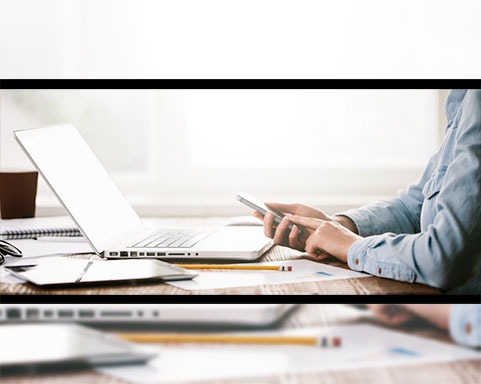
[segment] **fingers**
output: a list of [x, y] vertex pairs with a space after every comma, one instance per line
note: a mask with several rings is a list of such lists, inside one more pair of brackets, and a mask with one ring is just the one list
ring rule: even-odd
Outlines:
[[254, 211], [253, 214], [254, 217], [262, 221], [264, 221], [264, 216], [258, 212], [256, 211]]
[[318, 209], [308, 206], [301, 204], [286, 204], [280, 203], [266, 202], [265, 204], [273, 210], [275, 211], [279, 211], [285, 214], [291, 214], [304, 217], [308, 217], [315, 218], [328, 221], [333, 219], [324, 212]]
[[302, 248], [300, 243], [299, 240], [300, 231], [296, 225], [293, 225], [293, 226], [288, 236], [288, 239], [289, 245], [291, 248], [298, 249]]
[[288, 237], [287, 234], [289, 223], [288, 217], [284, 217], [281, 221], [280, 223], [275, 230], [274, 236], [273, 238], [275, 243], [279, 245], [287, 245], [287, 241], [286, 241]]
[[253, 216], [263, 221], [264, 225], [264, 234], [266, 237], [273, 238], [275, 244], [280, 245], [288, 246], [294, 249], [304, 250], [305, 237], [303, 232], [297, 226], [293, 225], [293, 227], [289, 232], [289, 225], [290, 223], [287, 217], [284, 217], [282, 221], [275, 228], [274, 216], [270, 211], [264, 216], [257, 212], [253, 212]]
[[319, 227], [322, 222], [322, 220], [313, 218], [298, 216], [292, 215], [288, 215], [289, 220], [293, 223], [297, 224], [302, 227], [309, 228], [307, 229], [315, 230]]
[[[322, 221], [317, 219], [305, 219], [309, 220], [310, 226], [308, 229], [302, 228], [302, 231], [299, 226], [293, 224], [296, 220], [301, 221], [301, 217], [289, 215], [283, 218], [279, 224], [276, 223], [274, 219], [275, 217], [273, 213], [268, 211], [265, 216], [257, 212], [253, 212], [253, 216], [262, 221], [264, 225], [264, 235], [274, 240], [275, 244], [280, 245], [287, 246], [304, 252], [306, 241], [312, 231], [318, 227]], [[294, 206], [296, 204], [285, 204], [273, 203], [274, 207], [283, 209]], [[289, 232], [289, 226], [292, 222], [293, 226]], [[326, 254], [321, 257], [323, 258], [329, 256]], [[290, 219], [294, 217], [294, 221]]]
[[272, 238], [273, 236], [273, 230], [272, 226], [273, 218], [272, 214], [268, 212], [266, 216], [265, 216], [260, 213], [254, 210], [253, 215], [254, 217], [262, 221], [263, 223], [264, 233], [266, 237]]
[[310, 257], [315, 259], [320, 260], [324, 259], [330, 256], [330, 255], [323, 250], [320, 245], [320, 238], [319, 233], [320, 232], [316, 231], [306, 240], [306, 244], [305, 249], [308, 254]]
[[264, 233], [266, 237], [273, 238], [274, 236], [274, 217], [273, 213], [269, 212], [268, 211], [264, 217]]
[[[257, 212], [254, 212], [253, 215], [257, 218], [264, 221], [264, 234], [266, 237], [273, 238], [274, 242], [279, 245], [287, 245], [289, 220], [285, 216], [277, 226], [274, 220], [274, 214], [271, 212], [267, 212], [265, 216], [264, 216]], [[299, 230], [297, 230], [296, 234], [299, 234]]]

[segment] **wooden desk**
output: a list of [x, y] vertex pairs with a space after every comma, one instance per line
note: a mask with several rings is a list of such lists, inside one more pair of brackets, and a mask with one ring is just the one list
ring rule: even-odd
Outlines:
[[[436, 383], [452, 384], [456, 383], [477, 384], [481, 381], [481, 359], [474, 360], [462, 360], [444, 363], [416, 364], [405, 366], [379, 367], [317, 373], [292, 374], [258, 378], [215, 381], [214, 383], [237, 384], [243, 383], [250, 384], [282, 384], [347, 383], [352, 384], [369, 383], [373, 384]], [[306, 304], [301, 306], [288, 317], [279, 327], [285, 329], [290, 329], [314, 326], [327, 326], [337, 324], [347, 324], [359, 321], [353, 314], [351, 309], [342, 305], [322, 304]], [[2, 384], [54, 384], [67, 382], [71, 384], [86, 383], [111, 384], [121, 384], [125, 382], [92, 370], [79, 373], [17, 376], [13, 377], [2, 377]], [[446, 335], [426, 326], [414, 324], [416, 325], [400, 329], [407, 332], [421, 335], [444, 341], [451, 342]]]
[[[323, 281], [289, 284], [269, 285], [197, 291], [187, 291], [165, 284], [140, 284], [133, 286], [120, 286], [79, 288], [43, 289], [30, 284], [0, 284], [0, 294], [25, 294], [32, 295], [39, 294], [48, 295], [52, 294], [93, 295], [202, 295], [220, 294], [225, 295], [311, 295], [316, 294], [339, 295], [399, 294], [403, 295], [418, 294], [433, 295], [442, 293], [438, 290], [427, 285], [407, 283], [375, 277], [367, 278]], [[298, 259], [303, 257], [301, 253], [285, 247], [275, 246], [260, 259], [260, 261], [280, 261]], [[334, 259], [326, 263], [330, 265], [347, 268], [347, 266]]]

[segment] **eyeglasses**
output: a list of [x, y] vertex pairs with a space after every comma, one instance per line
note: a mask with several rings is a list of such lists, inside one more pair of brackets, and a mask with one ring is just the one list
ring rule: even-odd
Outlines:
[[11, 244], [6, 241], [2, 240], [0, 240], [0, 265], [4, 263], [5, 261], [5, 256], [22, 257], [22, 252], [17, 248]]

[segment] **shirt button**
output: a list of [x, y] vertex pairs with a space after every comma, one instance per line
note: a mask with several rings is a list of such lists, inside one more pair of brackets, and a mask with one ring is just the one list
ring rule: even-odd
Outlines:
[[359, 265], [359, 260], [357, 257], [355, 260], [355, 264], [358, 265]]
[[466, 323], [464, 330], [467, 335], [470, 335], [472, 331], [472, 327], [471, 323]]
[[381, 274], [382, 270], [382, 268], [378, 268], [378, 274]]

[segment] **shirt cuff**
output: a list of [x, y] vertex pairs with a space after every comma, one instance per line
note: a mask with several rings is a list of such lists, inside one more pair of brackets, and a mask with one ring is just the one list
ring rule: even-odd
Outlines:
[[350, 269], [358, 271], [363, 271], [363, 267], [366, 256], [366, 247], [367, 247], [365, 239], [361, 239], [363, 240], [358, 240], [353, 243], [348, 251], [347, 259], [347, 263]]
[[347, 263], [350, 269], [357, 271], [363, 271], [375, 276], [409, 282], [414, 282], [416, 279], [416, 273], [409, 268], [399, 263], [392, 262], [396, 259], [389, 255], [389, 250], [381, 250], [387, 235], [381, 235], [371, 236], [358, 240], [352, 244], [348, 252], [347, 259]]
[[450, 317], [450, 334], [455, 341], [460, 344], [471, 347], [481, 347], [481, 304], [453, 304], [452, 307]]

